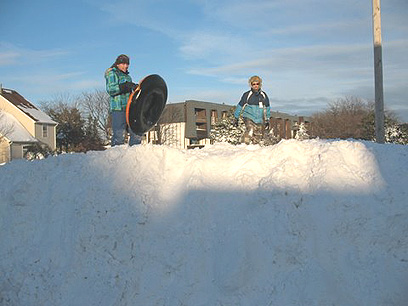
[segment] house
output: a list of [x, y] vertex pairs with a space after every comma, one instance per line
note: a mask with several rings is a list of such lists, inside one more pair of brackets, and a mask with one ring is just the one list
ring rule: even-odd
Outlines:
[[[192, 100], [188, 100], [184, 102], [178, 103], [167, 104], [156, 128], [146, 133], [144, 143], [152, 143], [165, 144], [184, 149], [189, 148], [201, 147], [211, 143], [210, 137], [211, 127], [218, 120], [226, 117], [228, 113], [234, 106], [230, 105], [207, 102]], [[292, 116], [288, 114], [279, 112], [271, 112], [270, 126], [273, 128], [275, 135], [281, 139], [295, 138], [297, 127], [303, 122], [307, 127], [310, 121], [309, 118], [300, 116]]]
[[0, 164], [15, 159], [23, 158], [28, 148], [36, 144], [43, 146], [48, 146], [51, 150], [55, 150], [56, 146], [56, 129], [57, 123], [18, 93], [13, 90], [0, 87]]
[[193, 100], [188, 100], [184, 102], [178, 103], [167, 104], [159, 121], [155, 129], [150, 131], [146, 135], [145, 143], [157, 143], [164, 144], [183, 149], [188, 148], [201, 147], [210, 143], [210, 139], [211, 125], [215, 123], [218, 119], [226, 116], [228, 112], [234, 106]]

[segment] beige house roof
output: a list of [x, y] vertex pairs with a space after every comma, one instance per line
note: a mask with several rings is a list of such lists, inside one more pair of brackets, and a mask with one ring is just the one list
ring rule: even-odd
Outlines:
[[1, 95], [7, 100], [36, 122], [40, 123], [44, 123], [49, 124], [56, 125], [58, 124], [54, 121], [46, 114], [40, 110], [34, 105], [27, 100], [17, 92], [13, 90], [9, 89], [1, 88]]

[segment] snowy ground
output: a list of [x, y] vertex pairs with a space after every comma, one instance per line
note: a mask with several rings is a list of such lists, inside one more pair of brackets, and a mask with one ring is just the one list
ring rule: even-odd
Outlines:
[[34, 162], [14, 161], [0, 168], [0, 305], [190, 305], [194, 306], [231, 305], [368, 305], [408, 305], [408, 146], [388, 145], [354, 141], [286, 140], [272, 147], [216, 145], [199, 150], [180, 150], [162, 146], [115, 147], [104, 152], [65, 155]]

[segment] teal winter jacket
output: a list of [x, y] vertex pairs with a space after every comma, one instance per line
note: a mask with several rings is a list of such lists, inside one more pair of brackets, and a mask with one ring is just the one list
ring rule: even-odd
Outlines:
[[251, 119], [254, 123], [258, 124], [262, 124], [264, 119], [264, 107], [265, 109], [265, 120], [268, 121], [270, 117], [270, 108], [269, 99], [266, 93], [260, 90], [256, 92], [251, 90], [246, 92], [242, 95], [241, 99], [237, 106], [234, 114], [235, 118], [239, 118], [240, 114], [245, 118]]
[[132, 80], [128, 73], [125, 73], [115, 67], [113, 67], [106, 70], [105, 74], [106, 86], [106, 90], [110, 97], [110, 111], [125, 110], [130, 93], [122, 93], [120, 89], [119, 84], [127, 82], [132, 82]]

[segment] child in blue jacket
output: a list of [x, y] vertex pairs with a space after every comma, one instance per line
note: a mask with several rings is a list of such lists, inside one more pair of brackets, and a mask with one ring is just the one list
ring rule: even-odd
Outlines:
[[261, 90], [262, 84], [262, 79], [258, 76], [252, 76], [249, 80], [249, 84], [251, 89], [243, 94], [240, 101], [237, 106], [234, 115], [236, 119], [236, 123], [238, 123], [238, 119], [242, 113], [243, 118], [246, 130], [244, 134], [244, 141], [247, 145], [251, 142], [259, 142], [262, 135], [262, 127], [264, 130], [269, 128], [270, 110], [269, 98], [265, 92]]

